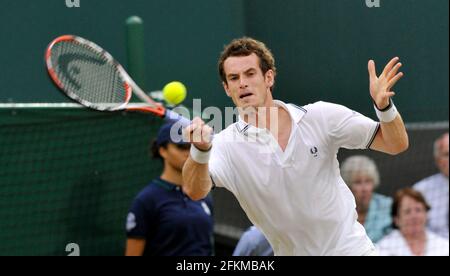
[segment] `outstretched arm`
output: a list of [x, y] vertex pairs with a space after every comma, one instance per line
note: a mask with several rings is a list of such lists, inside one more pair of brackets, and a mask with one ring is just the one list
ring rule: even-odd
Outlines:
[[212, 145], [208, 140], [209, 140], [212, 134], [212, 128], [208, 126], [199, 118], [195, 118], [190, 126], [189, 126], [184, 130], [184, 134], [192, 144], [191, 145], [191, 153], [184, 166], [182, 171], [183, 181], [183, 192], [193, 200], [201, 200], [207, 196], [212, 187], [212, 182], [209, 174], [208, 159], [205, 155], [207, 155], [211, 149]]
[[[408, 136], [402, 119], [399, 113], [395, 111], [395, 107], [391, 99], [396, 94], [390, 90], [404, 74], [398, 71], [402, 65], [399, 61], [399, 57], [395, 57], [387, 64], [379, 77], [377, 76], [374, 61], [370, 60], [368, 64], [368, 68], [370, 80], [370, 93], [375, 105], [375, 108], [378, 109], [377, 113], [381, 115], [380, 120], [380, 128], [375, 138], [370, 147], [371, 149], [394, 155], [398, 154], [406, 150], [409, 146]], [[389, 115], [394, 115], [391, 119]]]

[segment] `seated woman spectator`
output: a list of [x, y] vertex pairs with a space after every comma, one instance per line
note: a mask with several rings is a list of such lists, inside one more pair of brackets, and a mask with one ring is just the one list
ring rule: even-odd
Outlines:
[[397, 191], [392, 208], [392, 215], [394, 222], [394, 227], [399, 229], [393, 230], [389, 235], [385, 237], [376, 245], [380, 255], [389, 256], [449, 256], [449, 241], [441, 237], [426, 229], [427, 213], [430, 208], [421, 193], [411, 188], [406, 188]]
[[392, 202], [392, 198], [373, 192], [379, 185], [379, 173], [376, 165], [374, 161], [366, 156], [357, 155], [347, 158], [342, 165], [341, 172], [343, 179], [347, 184], [354, 195], [356, 202], [356, 208], [358, 215], [358, 220], [364, 227], [368, 235], [375, 244], [379, 240], [391, 230], [392, 221], [390, 214]]

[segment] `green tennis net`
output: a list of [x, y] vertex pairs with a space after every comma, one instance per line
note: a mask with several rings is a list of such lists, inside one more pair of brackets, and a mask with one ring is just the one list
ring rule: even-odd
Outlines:
[[23, 104], [0, 108], [0, 255], [68, 255], [66, 245], [73, 243], [78, 244], [81, 255], [122, 255], [125, 247], [125, 223], [127, 212], [133, 198], [151, 179], [159, 174], [162, 166], [161, 162], [152, 160], [149, 151], [150, 143], [162, 121], [152, 116], [133, 113], [104, 113], [92, 111], [66, 104], [41, 105]]

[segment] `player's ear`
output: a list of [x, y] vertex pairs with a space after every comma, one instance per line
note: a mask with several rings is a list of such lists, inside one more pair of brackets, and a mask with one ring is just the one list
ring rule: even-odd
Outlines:
[[166, 148], [162, 146], [159, 148], [159, 154], [163, 159], [167, 159], [167, 153], [168, 155], [167, 151], [167, 148]]
[[225, 91], [228, 97], [231, 97], [231, 92], [230, 94], [229, 88], [226, 82], [223, 81], [222, 84]]
[[272, 87], [274, 84], [275, 74], [273, 70], [269, 69], [265, 74], [265, 81], [268, 88]]

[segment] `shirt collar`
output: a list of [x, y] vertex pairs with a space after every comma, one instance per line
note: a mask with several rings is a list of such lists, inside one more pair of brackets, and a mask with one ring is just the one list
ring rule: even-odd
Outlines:
[[158, 186], [170, 191], [179, 190], [180, 190], [179, 186], [176, 185], [161, 179], [162, 178], [157, 178], [155, 179], [154, 179], [153, 183]]
[[[306, 113], [307, 113], [307, 110], [302, 107], [292, 104], [287, 104], [279, 100], [274, 100], [275, 105], [283, 108], [288, 111], [289, 115], [290, 113], [291, 118], [295, 124], [298, 124]], [[258, 128], [249, 124], [244, 121], [240, 115], [239, 114], [239, 119], [236, 125], [237, 130], [241, 133], [245, 134], [250, 130], [252, 131], [250, 132], [255, 132], [259, 133], [263, 131], [265, 132], [265, 129]]]

